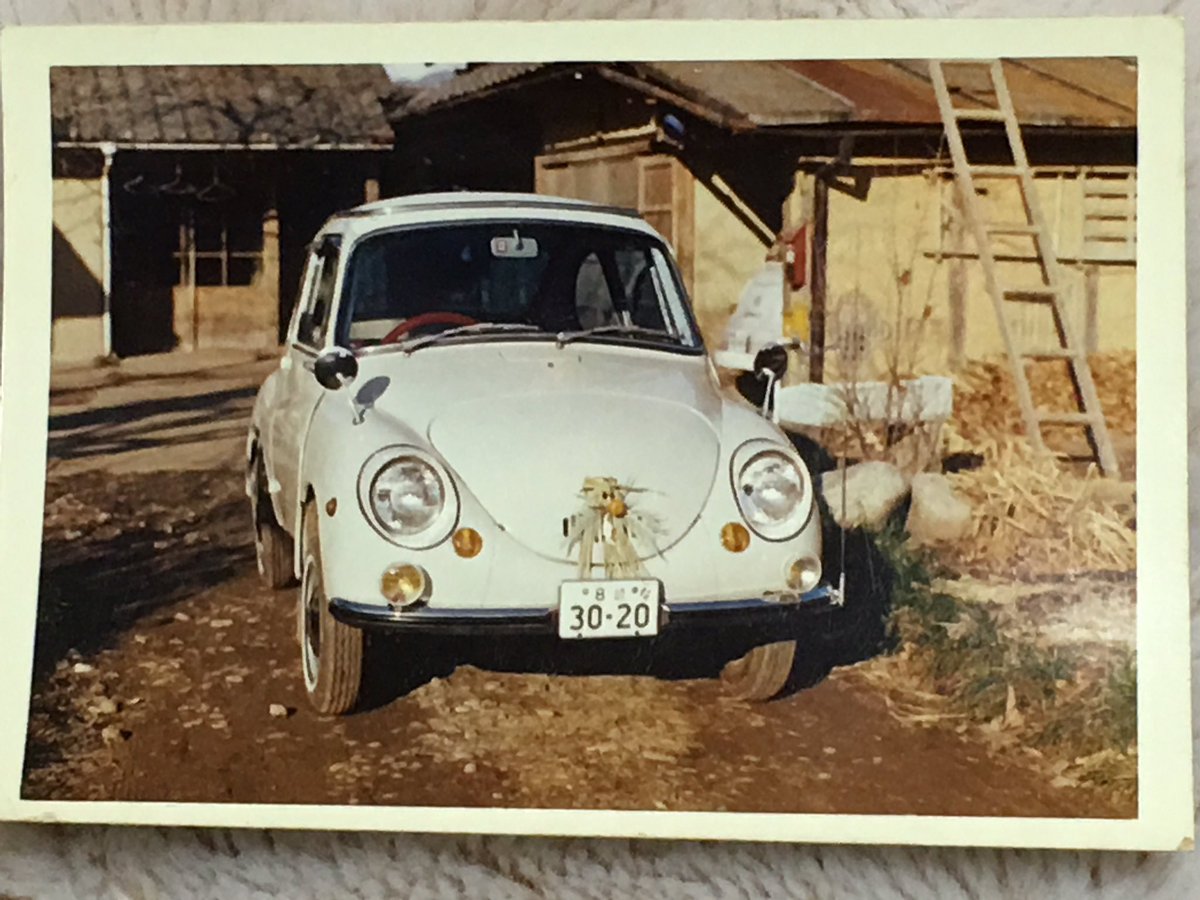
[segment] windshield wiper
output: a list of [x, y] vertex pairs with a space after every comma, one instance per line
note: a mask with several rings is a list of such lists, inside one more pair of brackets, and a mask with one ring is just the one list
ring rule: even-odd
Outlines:
[[434, 344], [448, 338], [476, 334], [524, 332], [537, 332], [542, 330], [536, 326], [520, 323], [477, 323], [473, 324], [455, 327], [437, 333], [414, 338], [401, 344], [401, 347], [407, 355], [420, 348]]
[[631, 324], [612, 324], [569, 332], [559, 332], [556, 336], [556, 343], [560, 347], [572, 342], [594, 336], [611, 335], [623, 335], [649, 337], [659, 341], [667, 340], [672, 343], [680, 343], [679, 338], [674, 334], [664, 331]]

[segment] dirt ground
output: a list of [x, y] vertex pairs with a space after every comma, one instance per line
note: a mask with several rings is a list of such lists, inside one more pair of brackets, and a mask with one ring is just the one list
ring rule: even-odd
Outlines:
[[925, 725], [893, 716], [888, 698], [854, 667], [840, 669], [820, 685], [764, 705], [729, 700], [705, 673], [705, 653], [666, 638], [654, 643], [604, 642], [564, 647], [548, 637], [503, 643], [450, 639], [371, 642], [371, 686], [363, 710], [339, 720], [317, 716], [306, 704], [297, 657], [293, 592], [270, 592], [257, 581], [239, 460], [255, 387], [272, 363], [234, 360], [198, 375], [172, 371], [99, 384], [61, 379], [53, 392], [45, 540], [24, 796], [45, 799], [431, 805], [1033, 816], [1130, 816], [1137, 812], [1085, 787], [1056, 781], [1029, 756], [950, 728]]

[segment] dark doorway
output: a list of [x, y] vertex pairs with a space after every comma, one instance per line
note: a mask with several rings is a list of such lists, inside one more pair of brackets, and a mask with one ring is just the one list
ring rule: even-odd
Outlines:
[[111, 328], [113, 352], [120, 357], [169, 351], [177, 344], [173, 321], [173, 289], [177, 276], [177, 262], [173, 256], [178, 244], [178, 231], [169, 205], [157, 188], [171, 180], [171, 169], [154, 163], [151, 154], [118, 153], [114, 159], [110, 176], [112, 263]]

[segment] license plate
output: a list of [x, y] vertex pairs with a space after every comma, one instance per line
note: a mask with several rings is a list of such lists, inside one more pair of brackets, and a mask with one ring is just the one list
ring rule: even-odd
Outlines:
[[660, 584], [655, 579], [635, 580], [574, 581], [561, 583], [558, 625], [559, 637], [569, 639], [592, 638], [635, 637], [658, 634]]

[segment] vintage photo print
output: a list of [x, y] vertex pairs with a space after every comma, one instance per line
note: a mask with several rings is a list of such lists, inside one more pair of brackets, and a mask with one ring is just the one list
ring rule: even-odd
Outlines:
[[1191, 840], [1183, 339], [1181, 35], [1173, 21], [1038, 23], [758, 23], [166, 28], [16, 30], [3, 35], [5, 273], [0, 500], [11, 590], [5, 609], [0, 812], [23, 819], [1175, 849]]

